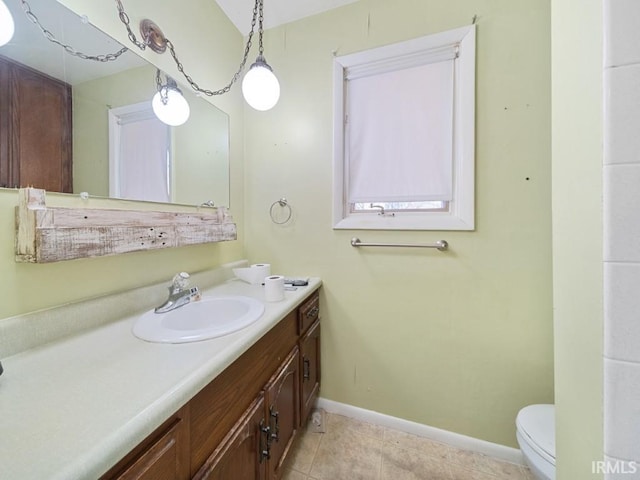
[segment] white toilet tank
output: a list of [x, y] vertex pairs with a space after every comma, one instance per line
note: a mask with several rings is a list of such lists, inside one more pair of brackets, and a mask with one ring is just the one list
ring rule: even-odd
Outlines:
[[524, 457], [530, 469], [539, 480], [555, 480], [555, 405], [543, 404], [526, 406], [518, 414], [516, 419], [517, 439]]

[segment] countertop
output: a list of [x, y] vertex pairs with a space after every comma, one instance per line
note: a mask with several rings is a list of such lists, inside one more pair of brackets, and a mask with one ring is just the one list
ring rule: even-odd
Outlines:
[[[150, 343], [134, 337], [131, 331], [134, 322], [144, 310], [95, 328], [2, 359], [5, 372], [0, 379], [0, 478], [4, 480], [45, 480], [96, 479], [105, 472], [145, 438], [321, 285], [320, 278], [311, 278], [308, 286], [285, 292], [285, 301], [265, 303], [265, 312], [259, 320], [245, 329], [216, 339], [184, 344], [166, 344]], [[264, 300], [263, 288], [234, 279], [203, 291], [203, 295], [244, 295]]]

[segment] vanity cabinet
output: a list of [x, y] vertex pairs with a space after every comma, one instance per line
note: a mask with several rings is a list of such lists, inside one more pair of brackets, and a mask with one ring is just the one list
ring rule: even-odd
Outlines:
[[188, 458], [188, 409], [182, 408], [155, 431], [144, 441], [106, 474], [101, 478], [110, 478], [122, 480], [188, 480], [190, 476]]
[[316, 401], [319, 393], [321, 368], [320, 341], [319, 294], [315, 291], [301, 306], [298, 310], [298, 325], [300, 337], [299, 345], [300, 351], [300, 412], [301, 426], [305, 425]]
[[195, 475], [194, 480], [238, 479], [239, 480], [276, 479], [280, 478], [286, 456], [295, 438], [299, 423], [299, 393], [298, 376], [299, 355], [297, 345], [292, 350], [280, 367], [267, 383], [248, 409], [237, 422]]
[[72, 96], [71, 87], [67, 84], [21, 64], [0, 56], [0, 187], [21, 187], [32, 186], [54, 192], [72, 192]]
[[148, 479], [239, 480], [277, 480], [281, 478], [287, 457], [299, 429], [305, 422], [318, 394], [320, 378], [319, 357], [320, 333], [318, 295], [316, 290], [236, 360], [219, 374], [167, 422], [106, 474], [100, 480]]

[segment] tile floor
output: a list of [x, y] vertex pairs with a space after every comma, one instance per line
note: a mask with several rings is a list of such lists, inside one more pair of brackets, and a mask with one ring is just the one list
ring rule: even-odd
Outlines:
[[526, 467], [497, 460], [484, 455], [459, 449], [424, 438], [333, 414], [326, 413], [326, 433], [316, 433], [307, 428], [296, 440], [283, 480], [507, 480], [535, 480]]

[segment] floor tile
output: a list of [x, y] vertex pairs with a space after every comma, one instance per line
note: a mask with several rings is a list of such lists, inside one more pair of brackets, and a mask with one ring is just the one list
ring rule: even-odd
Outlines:
[[320, 480], [378, 480], [380, 471], [382, 443], [382, 430], [376, 435], [371, 436], [371, 429], [367, 423], [364, 427], [358, 422], [346, 421], [346, 417], [338, 418], [332, 415], [328, 418], [327, 431], [323, 434], [314, 458], [310, 474], [312, 478]]
[[451, 452], [454, 448], [448, 445], [434, 441], [430, 439], [391, 429], [385, 429], [384, 436], [384, 440], [385, 444], [392, 444], [404, 448], [410, 448], [419, 450], [433, 457], [436, 457], [442, 459], [448, 459]]
[[502, 461], [479, 453], [459, 449], [436, 441], [334, 414], [326, 414], [326, 433], [316, 433], [309, 429], [304, 429], [293, 448], [291, 459], [283, 480], [535, 480], [525, 466]]
[[315, 455], [323, 435], [323, 434], [307, 430], [303, 430], [302, 434], [297, 442], [293, 446], [288, 460], [290, 468], [305, 474], [309, 474], [312, 464]]
[[460, 465], [469, 468], [475, 468], [477, 464], [482, 462], [483, 455], [475, 452], [460, 449], [456, 448], [451, 448], [448, 452], [448, 461], [456, 465]]
[[525, 480], [536, 480], [536, 479], [531, 471], [527, 467], [523, 466], [521, 467], [522, 471], [522, 479]]
[[503, 479], [513, 479], [522, 480], [524, 473], [520, 465], [517, 465], [512, 463], [500, 461], [484, 455], [479, 455], [474, 458], [476, 469], [482, 472], [491, 474]]
[[384, 427], [365, 422], [340, 415], [334, 414], [326, 414], [327, 428], [330, 429], [346, 429], [357, 432], [363, 435], [382, 440], [384, 435]]
[[450, 480], [498, 480], [495, 476], [474, 470], [455, 464], [449, 464], [449, 470]]
[[382, 463], [381, 480], [451, 480], [445, 459], [439, 457], [435, 457], [421, 450], [412, 448], [403, 448], [389, 444], [385, 444], [383, 448], [382, 459]]
[[304, 474], [291, 469], [285, 471], [281, 479], [282, 480], [307, 480], [307, 476]]

